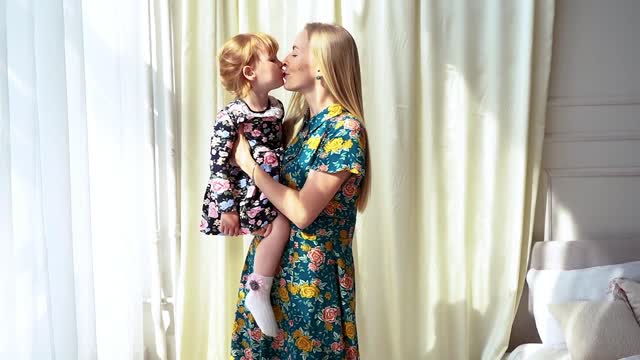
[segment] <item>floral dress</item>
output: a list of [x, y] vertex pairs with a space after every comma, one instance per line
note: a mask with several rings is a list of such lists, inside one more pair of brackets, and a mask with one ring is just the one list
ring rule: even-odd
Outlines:
[[253, 262], [259, 237], [255, 237], [248, 253], [242, 275], [232, 336], [231, 359], [359, 359], [355, 312], [355, 291], [352, 241], [356, 219], [356, 202], [365, 170], [364, 143], [364, 130], [359, 120], [336, 104], [329, 107], [307, 120], [294, 140], [285, 151], [282, 167], [283, 180], [286, 185], [298, 190], [303, 187], [310, 170], [334, 173], [345, 170], [351, 172], [350, 176], [312, 224], [303, 230], [292, 224], [291, 236], [284, 251], [283, 258], [273, 284], [271, 298], [279, 329], [276, 338], [264, 337], [243, 303], [248, 290], [244, 285], [249, 274], [253, 273]]
[[220, 235], [221, 216], [225, 212], [238, 211], [241, 234], [248, 234], [261, 228], [272, 222], [278, 214], [277, 210], [255, 186], [249, 176], [241, 171], [239, 167], [231, 165], [229, 161], [234, 142], [240, 132], [247, 138], [252, 155], [261, 168], [278, 181], [281, 170], [280, 163], [282, 156], [282, 136], [281, 125], [284, 114], [283, 104], [276, 98], [269, 96], [269, 106], [263, 111], [254, 111], [241, 99], [237, 99], [225, 106], [218, 114], [213, 126], [213, 134], [211, 138], [210, 163], [211, 175], [204, 193], [200, 226], [200, 231], [209, 235]]

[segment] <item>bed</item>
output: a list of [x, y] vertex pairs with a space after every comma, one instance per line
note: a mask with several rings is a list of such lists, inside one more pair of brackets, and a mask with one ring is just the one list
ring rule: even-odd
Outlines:
[[[539, 270], [572, 270], [628, 263], [640, 260], [640, 241], [636, 239], [623, 239], [619, 240], [608, 240], [558, 241], [538, 242], [534, 244], [529, 268]], [[514, 349], [503, 358], [509, 360], [570, 360], [571, 358], [565, 346], [551, 346], [542, 344], [536, 328], [532, 310], [535, 305], [533, 297], [526, 291], [523, 297], [523, 310], [519, 311], [512, 331], [510, 348]]]

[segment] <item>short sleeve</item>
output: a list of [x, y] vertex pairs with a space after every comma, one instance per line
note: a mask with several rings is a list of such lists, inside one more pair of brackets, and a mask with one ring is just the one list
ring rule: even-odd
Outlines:
[[364, 129], [358, 120], [351, 118], [337, 121], [327, 132], [322, 141], [318, 144], [307, 144], [317, 146], [317, 150], [315, 159], [312, 164], [311, 169], [328, 173], [335, 173], [346, 170], [354, 174], [363, 175], [365, 171], [365, 145]]

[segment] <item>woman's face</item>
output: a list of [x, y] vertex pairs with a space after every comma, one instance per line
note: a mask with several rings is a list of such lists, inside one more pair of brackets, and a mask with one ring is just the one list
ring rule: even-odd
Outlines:
[[312, 64], [313, 63], [311, 53], [309, 46], [308, 35], [306, 31], [303, 31], [296, 36], [291, 52], [286, 57], [283, 62], [284, 76], [284, 88], [290, 91], [297, 91], [303, 93], [312, 89], [315, 84], [315, 78], [317, 70]]

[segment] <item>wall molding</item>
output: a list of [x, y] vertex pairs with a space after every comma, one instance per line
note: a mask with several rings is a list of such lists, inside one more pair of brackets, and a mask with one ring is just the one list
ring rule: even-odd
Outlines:
[[640, 140], [640, 131], [636, 130], [623, 131], [617, 130], [619, 131], [586, 131], [564, 132], [550, 132], [545, 134], [544, 143], [586, 142], [596, 142], [619, 141], [635, 141]]
[[624, 105], [640, 105], [640, 95], [605, 95], [601, 96], [552, 96], [548, 98], [547, 107], [565, 107], [588, 106], [601, 106]]
[[552, 176], [548, 169], [543, 169], [546, 179], [545, 209], [544, 239], [546, 241], [551, 241], [553, 236], [552, 226], [553, 224], [553, 203], [552, 180]]
[[553, 181], [554, 178], [569, 178], [592, 177], [640, 177], [640, 167], [586, 167], [584, 168], [561, 168], [551, 169], [547, 168], [543, 169], [546, 180], [544, 231], [544, 237], [545, 241], [549, 241], [553, 240], [553, 220], [554, 216]]
[[553, 178], [564, 177], [562, 178], [569, 177], [636, 177], [640, 176], [640, 167], [585, 167], [583, 168], [546, 168], [545, 172], [547, 176], [548, 183], [550, 187]]

